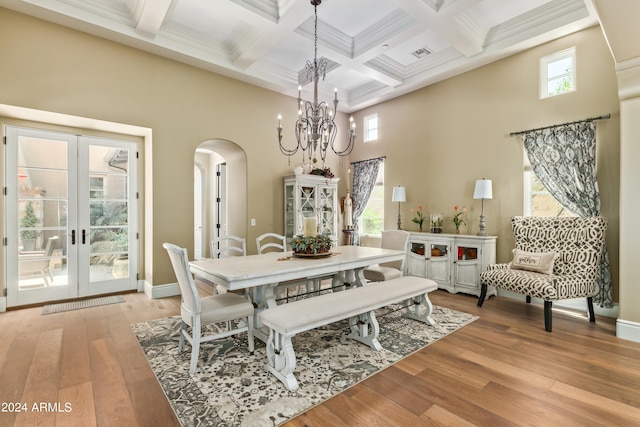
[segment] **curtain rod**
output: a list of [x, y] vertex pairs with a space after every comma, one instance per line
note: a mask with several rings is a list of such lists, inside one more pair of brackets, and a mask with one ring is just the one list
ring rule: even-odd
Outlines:
[[598, 117], [589, 118], [587, 119], [570, 122], [560, 124], [556, 125], [552, 125], [543, 127], [516, 132], [511, 132], [509, 136], [514, 136], [529, 132], [557, 127], [567, 125], [586, 122], [597, 120], [603, 120], [611, 118], [611, 114], [606, 114]]
[[382, 160], [386, 159], [386, 156], [380, 156], [382, 157], [378, 157], [364, 160], [352, 162], [351, 161], [351, 165], [353, 165], [364, 162], [374, 160]]

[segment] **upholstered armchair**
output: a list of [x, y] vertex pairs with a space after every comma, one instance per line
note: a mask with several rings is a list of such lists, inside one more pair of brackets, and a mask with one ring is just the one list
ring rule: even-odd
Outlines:
[[481, 292], [477, 306], [483, 305], [488, 287], [494, 287], [526, 295], [526, 302], [530, 303], [532, 297], [542, 299], [544, 304], [545, 331], [552, 332], [552, 302], [557, 300], [586, 297], [590, 321], [595, 322], [592, 297], [598, 292], [596, 285], [604, 243], [607, 220], [602, 217], [587, 217], [583, 218], [571, 217], [515, 217], [511, 221], [515, 239], [514, 257], [511, 263], [493, 265], [480, 274]]

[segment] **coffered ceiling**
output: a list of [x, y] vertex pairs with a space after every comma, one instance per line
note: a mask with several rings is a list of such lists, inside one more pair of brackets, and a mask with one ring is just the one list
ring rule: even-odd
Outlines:
[[[596, 11], [589, 0], [324, 0], [318, 7], [318, 57], [325, 57], [329, 63], [325, 81], [320, 83], [320, 99], [330, 99], [337, 87], [340, 99], [339, 110], [351, 112], [431, 84], [548, 41], [597, 24]], [[298, 83], [303, 86], [303, 97], [310, 98], [312, 88], [305, 71], [305, 62], [314, 56], [314, 10], [309, 0], [0, 0], [0, 6], [38, 17], [289, 95], [296, 96]]]

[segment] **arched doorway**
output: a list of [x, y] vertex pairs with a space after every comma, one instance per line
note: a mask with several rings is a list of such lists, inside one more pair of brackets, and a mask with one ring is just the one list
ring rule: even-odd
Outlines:
[[194, 233], [199, 233], [195, 241], [194, 255], [199, 253], [203, 257], [209, 257], [209, 241], [221, 235], [231, 234], [242, 237], [247, 237], [247, 165], [246, 154], [243, 149], [231, 141], [219, 139], [212, 139], [201, 142], [196, 151], [194, 161], [194, 180], [199, 173], [201, 186], [194, 186], [194, 209], [200, 209], [196, 216], [201, 215], [200, 225], [196, 220]]

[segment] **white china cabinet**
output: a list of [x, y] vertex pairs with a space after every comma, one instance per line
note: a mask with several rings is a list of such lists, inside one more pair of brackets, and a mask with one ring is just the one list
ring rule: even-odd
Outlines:
[[318, 233], [327, 232], [331, 237], [336, 247], [338, 243], [338, 219], [339, 215], [338, 194], [338, 184], [339, 178], [326, 178], [322, 176], [303, 174], [287, 176], [284, 179], [284, 225], [285, 235], [288, 239], [295, 235], [303, 233], [303, 214], [315, 211], [317, 217]]

